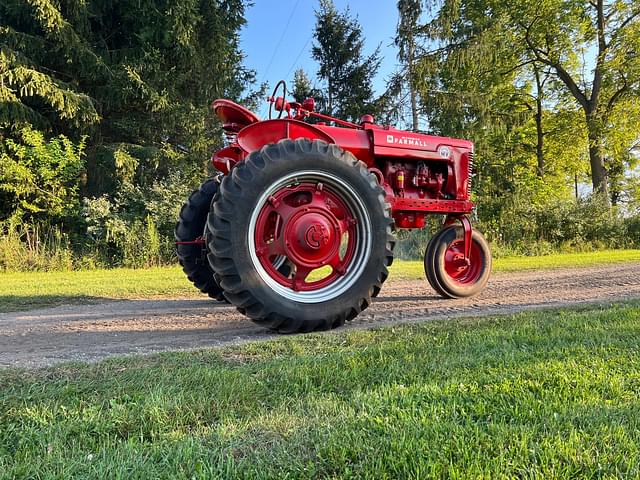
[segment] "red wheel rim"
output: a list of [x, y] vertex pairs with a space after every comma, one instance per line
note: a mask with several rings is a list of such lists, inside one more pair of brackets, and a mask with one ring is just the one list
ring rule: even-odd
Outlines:
[[444, 258], [444, 268], [447, 275], [454, 281], [459, 284], [467, 286], [473, 285], [479, 280], [483, 273], [485, 264], [484, 253], [476, 241], [472, 241], [470, 252], [470, 257], [467, 262], [464, 258], [464, 241], [461, 239], [455, 239], [447, 248]]
[[[261, 208], [256, 221], [254, 237], [256, 254], [260, 263], [269, 276], [279, 284], [296, 292], [310, 292], [320, 290], [332, 284], [344, 276], [352, 262], [357, 248], [357, 222], [352, 210], [339, 193], [329, 185], [319, 181], [282, 186], [271, 194]], [[308, 279], [310, 273], [324, 267], [330, 267], [330, 272], [324, 277], [317, 279]], [[285, 258], [290, 267], [290, 272], [283, 271], [278, 260]]]

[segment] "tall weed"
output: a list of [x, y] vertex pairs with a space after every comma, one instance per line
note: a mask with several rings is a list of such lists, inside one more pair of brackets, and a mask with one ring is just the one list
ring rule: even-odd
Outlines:
[[68, 238], [59, 227], [45, 226], [28, 226], [9, 224], [2, 227], [2, 234], [0, 238], [0, 270], [7, 271], [35, 271], [72, 270], [74, 266], [74, 255]]

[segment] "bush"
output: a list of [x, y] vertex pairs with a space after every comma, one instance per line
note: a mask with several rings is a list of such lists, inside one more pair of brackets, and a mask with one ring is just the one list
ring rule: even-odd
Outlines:
[[0, 138], [0, 187], [6, 199], [0, 210], [1, 220], [6, 220], [10, 217], [17, 221], [53, 223], [74, 217], [78, 212], [79, 207], [78, 192], [83, 166], [84, 140], [75, 144], [63, 135], [47, 140], [41, 132], [25, 127], [17, 133], [18, 140]]
[[[485, 235], [491, 243], [493, 256], [498, 257], [518, 255], [537, 256], [560, 252], [564, 253], [581, 252], [612, 248], [627, 248], [640, 247], [640, 216], [624, 217], [619, 209], [610, 207], [597, 196], [579, 200], [550, 198], [542, 204], [533, 204], [524, 194], [507, 199], [478, 199], [480, 219], [474, 219], [474, 226]], [[441, 216], [430, 216], [424, 230], [416, 231], [399, 231], [395, 254], [398, 259], [422, 259], [427, 244], [432, 235], [441, 228]], [[498, 210], [494, 205], [501, 205]]]
[[149, 267], [169, 263], [173, 260], [174, 254], [173, 237], [161, 236], [153, 218], [150, 214], [143, 220], [132, 218], [118, 211], [116, 206], [105, 196], [104, 196], [96, 199], [84, 199], [83, 215], [87, 225], [88, 241], [87, 245], [90, 250], [102, 252], [101, 256], [108, 265], [135, 268]]

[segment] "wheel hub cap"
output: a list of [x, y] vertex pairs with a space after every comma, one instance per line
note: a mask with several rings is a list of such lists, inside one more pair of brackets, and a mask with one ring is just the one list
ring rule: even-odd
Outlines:
[[458, 239], [451, 243], [446, 250], [444, 263], [445, 271], [449, 277], [458, 283], [464, 285], [470, 285], [476, 282], [482, 273], [483, 257], [482, 252], [475, 241], [471, 244], [470, 258], [465, 259], [463, 251], [464, 249], [464, 242]]
[[338, 251], [340, 244], [340, 228], [339, 223], [335, 217], [329, 213], [318, 211], [311, 211], [307, 210], [295, 215], [288, 224], [285, 231], [286, 246], [285, 250], [287, 255], [294, 263], [303, 265], [312, 268], [318, 268], [325, 264]]

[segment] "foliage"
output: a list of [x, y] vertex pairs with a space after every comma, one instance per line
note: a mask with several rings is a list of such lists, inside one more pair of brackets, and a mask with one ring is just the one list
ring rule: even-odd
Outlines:
[[[74, 0], [60, 4], [49, 0], [34, 0], [30, 2], [12, 1], [2, 3], [0, 14], [5, 23], [0, 34], [6, 45], [2, 70], [7, 80], [4, 88], [13, 98], [16, 111], [31, 111], [21, 121], [50, 112], [45, 119], [53, 132], [68, 132], [74, 136], [88, 133], [92, 153], [89, 157], [88, 181], [90, 193], [103, 193], [108, 184], [95, 177], [106, 175], [114, 177], [113, 160], [124, 145], [140, 162], [137, 170], [139, 182], [163, 174], [169, 164], [179, 159], [203, 169], [212, 146], [219, 144], [219, 136], [209, 104], [212, 99], [223, 96], [238, 98], [253, 74], [242, 67], [238, 31], [244, 23], [244, 3], [240, 0], [223, 0], [215, 2], [166, 2], [161, 0], [129, 1], [107, 4], [103, 2]], [[46, 108], [33, 97], [44, 98], [54, 109]], [[15, 119], [1, 116], [0, 124], [15, 123]], [[24, 73], [25, 68], [33, 69], [38, 75]]]
[[[375, 98], [372, 84], [380, 63], [380, 48], [367, 55], [361, 26], [348, 9], [339, 12], [331, 0], [322, 0], [317, 8], [313, 52], [323, 89], [318, 89], [302, 69], [295, 71], [292, 94], [298, 100], [315, 96], [320, 111], [356, 121], [364, 113], [374, 113], [384, 122], [416, 127], [425, 113], [433, 133], [472, 139], [476, 145], [474, 191], [479, 226], [487, 233], [497, 251], [530, 253], [639, 245], [637, 219], [640, 206], [639, 146], [640, 100], [640, 10], [632, 0], [595, 1], [397, 0], [399, 18], [395, 39], [400, 65], [382, 96]], [[8, 0], [0, 4], [0, 214], [9, 251], [17, 252], [16, 239], [25, 243], [25, 252], [36, 252], [30, 245], [58, 245], [63, 256], [71, 244], [74, 267], [84, 255], [90, 265], [149, 265], [173, 261], [172, 230], [181, 203], [209, 172], [209, 156], [222, 142], [219, 125], [208, 105], [212, 99], [224, 96], [252, 106], [266, 87], [250, 90], [255, 75], [243, 66], [239, 40], [246, 4], [241, 0], [127, 0], [111, 4], [94, 0]], [[613, 210], [601, 209], [586, 198], [586, 183], [599, 186], [598, 174], [605, 180]], [[435, 226], [426, 231], [409, 233], [398, 254], [415, 259]], [[36, 264], [50, 269], [45, 262], [28, 260], [24, 269]]]
[[0, 212], [4, 218], [11, 216], [16, 220], [26, 218], [32, 221], [39, 218], [51, 221], [60, 221], [71, 218], [78, 213], [79, 201], [78, 196], [81, 180], [80, 173], [84, 166], [84, 139], [75, 144], [62, 134], [47, 141], [42, 133], [25, 126], [18, 133], [18, 140], [8, 139], [4, 143], [4, 151], [0, 150], [0, 190], [4, 199]]
[[[425, 107], [435, 115], [437, 124], [444, 127], [445, 132], [469, 125], [476, 133], [478, 127], [487, 129], [496, 117], [508, 120], [505, 127], [518, 126], [517, 116], [520, 112], [513, 108], [516, 97], [530, 93], [531, 88], [523, 81], [532, 71], [552, 76], [555, 95], [550, 106], [570, 99], [583, 113], [581, 124], [584, 138], [588, 138], [589, 167], [594, 191], [608, 191], [606, 158], [607, 130], [613, 121], [612, 112], [618, 103], [633, 98], [638, 102], [640, 82], [640, 62], [635, 54], [640, 36], [640, 12], [636, 2], [623, 0], [590, 2], [556, 0], [539, 3], [535, 1], [445, 0], [432, 21], [420, 28], [428, 40], [436, 44], [436, 48], [422, 55], [421, 66], [425, 80], [421, 91], [444, 89], [448, 95], [421, 96], [423, 101], [435, 103]], [[584, 59], [594, 54], [593, 67]], [[538, 96], [542, 91], [538, 85], [533, 91]]]
[[298, 68], [294, 73], [292, 94], [294, 101], [301, 103], [307, 98], [311, 97], [315, 98], [313, 89], [311, 81], [308, 76], [304, 69]]
[[0, 468], [8, 477], [265, 478], [495, 478], [500, 477], [565, 478], [631, 478], [637, 475], [640, 452], [638, 338], [640, 310], [636, 302], [611, 306], [529, 312], [512, 315], [429, 322], [421, 325], [340, 332], [334, 335], [307, 335], [227, 348], [108, 360], [97, 364], [69, 364], [41, 370], [5, 370], [0, 373], [0, 405]]
[[529, 195], [515, 195], [507, 200], [500, 215], [493, 221], [483, 221], [480, 226], [497, 245], [508, 246], [511, 252], [533, 255], [547, 253], [554, 251], [576, 251], [603, 248], [624, 248], [633, 245], [633, 239], [626, 234], [632, 219], [624, 219], [618, 210], [609, 208], [606, 203], [595, 197], [579, 200], [564, 201], [551, 199], [544, 201], [532, 202]]
[[318, 77], [326, 84], [326, 106], [325, 113], [349, 120], [357, 120], [365, 113], [377, 113], [375, 103], [372, 80], [380, 66], [380, 55], [379, 46], [370, 56], [364, 56], [364, 39], [361, 27], [357, 20], [352, 18], [348, 8], [343, 12], [338, 12], [332, 0], [320, 0], [319, 8], [316, 12], [316, 23], [314, 33], [315, 42], [312, 51], [312, 56], [318, 63]]
[[[301, 103], [308, 98], [313, 98], [315, 102], [315, 111], [327, 111], [327, 99], [323, 90], [314, 86], [307, 74], [301, 67], [294, 72], [292, 96], [294, 101]], [[317, 119], [311, 116], [304, 120], [310, 123], [316, 123]]]
[[129, 267], [147, 267], [166, 263], [174, 260], [173, 231], [178, 214], [183, 202], [196, 187], [195, 178], [189, 178], [178, 172], [172, 172], [166, 178], [155, 181], [151, 186], [141, 187], [126, 182], [112, 195], [103, 195], [97, 198], [85, 198], [82, 211], [82, 216], [86, 224], [87, 238], [86, 246], [89, 251], [98, 251], [107, 264]]
[[[222, 143], [221, 129], [209, 106], [212, 99], [226, 97], [238, 100], [255, 76], [243, 66], [238, 33], [244, 22], [245, 1], [239, 0], [194, 1], [134, 0], [107, 3], [98, 1], [11, 0], [0, 5], [0, 223], [10, 218], [43, 232], [49, 224], [59, 224], [74, 242], [76, 253], [99, 252], [104, 261], [118, 265], [152, 264], [172, 258], [170, 240], [176, 211], [191, 189], [208, 173], [211, 152]], [[80, 204], [84, 196], [86, 205], [96, 201], [106, 208], [104, 218], [82, 219]], [[141, 256], [138, 239], [143, 239], [141, 246], [152, 250]], [[255, 101], [255, 94], [248, 91], [247, 102]], [[99, 229], [110, 234], [95, 236]]]

